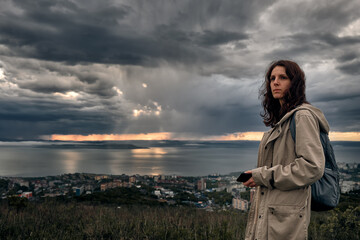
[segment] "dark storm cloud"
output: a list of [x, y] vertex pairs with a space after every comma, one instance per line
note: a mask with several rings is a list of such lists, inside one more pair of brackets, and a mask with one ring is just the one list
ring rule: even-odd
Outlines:
[[100, 106], [96, 102], [96, 108], [90, 111], [85, 109], [95, 106], [89, 100], [86, 104], [76, 105], [61, 101], [45, 100], [47, 99], [26, 101], [26, 99], [0, 99], [0, 103], [2, 107], [0, 110], [0, 131], [3, 133], [2, 138], [13, 138], [17, 139], [26, 138], [35, 138], [40, 135], [61, 134], [82, 134], [105, 133], [112, 133], [115, 124], [126, 125], [127, 120], [125, 116], [118, 112], [109, 114], [109, 110], [106, 105]]
[[28, 47], [32, 50], [24, 54], [30, 57], [56, 61], [79, 62], [77, 61], [92, 62], [107, 62], [111, 61], [119, 63], [139, 63], [142, 59], [151, 49], [146, 48], [146, 43], [155, 44], [145, 39], [134, 39], [130, 36], [115, 36], [109, 27], [119, 19], [123, 18], [129, 10], [127, 7], [113, 7], [115, 6], [101, 7], [99, 10], [89, 9], [85, 6], [81, 6], [68, 1], [37, 1], [33, 3], [24, 1], [15, 1], [16, 6], [23, 12], [20, 16], [11, 13], [3, 16], [0, 25], [0, 29], [2, 33], [1, 43], [5, 44], [11, 48], [17, 55], [24, 55], [23, 47]]
[[[257, 101], [257, 86], [254, 82], [242, 81], [221, 76], [200, 77], [188, 72], [164, 68], [162, 73], [157, 70], [148, 71], [139, 69], [132, 73], [130, 80], [143, 79], [149, 84], [146, 90], [138, 89], [130, 89], [124, 92], [125, 97], [131, 101], [137, 101], [145, 105], [149, 98], [156, 102], [162, 106], [162, 112], [160, 118], [151, 122], [152, 127], [158, 126], [159, 130], [174, 132], [186, 132], [196, 134], [210, 134], [218, 135], [235, 131], [248, 131], [248, 126], [256, 122], [262, 123], [259, 117], [260, 107]], [[130, 131], [136, 131], [144, 127], [144, 121], [143, 124], [135, 124], [130, 127]], [[263, 130], [261, 123], [252, 129]], [[150, 124], [150, 117], [148, 117], [146, 124]], [[190, 83], [186, 79], [191, 79]]]
[[23, 137], [29, 138], [52, 134], [139, 133], [168, 131], [180, 135], [184, 133], [195, 136], [218, 135], [241, 131], [261, 131], [266, 130], [259, 115], [261, 111], [258, 93], [266, 68], [273, 59], [287, 58], [297, 61], [305, 70], [307, 77], [307, 94], [312, 103], [324, 110], [333, 129], [340, 131], [359, 131], [360, 108], [351, 103], [358, 101], [360, 93], [359, 78], [360, 21], [358, 15], [360, 5], [359, 1], [286, 1], [185, 0], [179, 1], [156, 0], [152, 1], [132, 0], [115, 1], [69, 0], [14, 1], [6, 0], [0, 3], [0, 131], [5, 135], [16, 138]]
[[246, 34], [233, 32], [221, 31], [216, 32], [210, 31], [205, 31], [202, 35], [198, 37], [198, 42], [203, 45], [217, 45], [226, 43], [237, 40], [241, 40], [248, 39], [248, 37]]
[[[157, 43], [151, 39], [135, 39], [115, 36], [107, 30], [96, 26], [82, 26], [82, 23], [71, 23], [73, 22], [64, 23], [64, 27], [60, 31], [52, 32], [42, 31], [34, 32], [33, 30], [2, 21], [0, 29], [3, 36], [1, 43], [5, 44], [13, 50], [17, 56], [23, 54], [23, 48], [28, 46], [32, 49], [24, 56], [47, 60], [56, 61], [64, 61], [69, 63], [84, 62], [99, 62], [108, 63], [131, 64], [140, 64], [144, 62], [147, 55], [156, 55], [158, 47]], [[18, 32], [12, 32], [15, 27]]]
[[360, 61], [358, 57], [356, 60], [342, 64], [338, 67], [340, 71], [341, 71], [345, 74], [355, 75], [353, 76], [358, 77], [360, 74]]
[[[353, 52], [357, 45], [360, 45], [360, 36], [350, 37], [339, 37], [332, 33], [296, 33], [298, 34], [289, 35], [278, 39], [278, 43], [281, 43], [281, 48], [276, 49], [267, 54], [266, 57], [269, 59], [273, 58], [273, 56], [281, 56], [287, 58], [301, 58], [311, 56], [314, 52], [318, 53], [316, 57], [323, 58], [332, 58], [336, 59], [340, 62], [348, 58], [352, 58], [354, 53]], [[343, 49], [346, 53], [345, 57], [337, 52], [338, 49]]]
[[340, 56], [339, 56], [338, 60], [341, 64], [341, 62], [345, 62], [355, 60], [358, 58], [360, 58], [360, 54], [357, 53], [353, 51], [353, 52], [346, 53]]
[[[199, 115], [202, 116], [201, 125], [200, 123], [197, 127], [198, 130], [194, 129], [190, 129], [195, 132], [200, 132], [204, 134], [212, 134], [214, 135], [226, 133], [241, 132], [245, 132], [249, 130], [247, 126], [253, 125], [255, 122], [258, 126], [257, 128], [253, 128], [253, 131], [261, 131], [265, 129], [265, 128], [261, 126], [262, 121], [260, 117], [260, 105], [256, 106], [249, 106], [237, 105], [226, 105], [222, 108], [206, 107], [199, 109]], [[221, 128], [215, 128], [212, 126], [221, 126]]]
[[[3, 54], [29, 57], [54, 61], [62, 61], [72, 64], [79, 62], [94, 63], [92, 62], [157, 66], [159, 61], [169, 61], [193, 66], [197, 65], [207, 74], [220, 71], [234, 77], [239, 72], [232, 74], [233, 69], [243, 69], [239, 66], [227, 67], [220, 63], [224, 58], [216, 46], [231, 42], [244, 48], [245, 44], [240, 41], [250, 38], [244, 31], [255, 23], [262, 9], [268, 7], [260, 1], [243, 2], [229, 1], [202, 1], [198, 2], [190, 1], [177, 2], [178, 6], [166, 1], [152, 1], [151, 4], [140, 1], [126, 1], [119, 3], [109, 1], [99, 4], [90, 1], [85, 3], [65, 1], [44, 1], [33, 3], [15, 1], [8, 11], [3, 12], [0, 24], [1, 35], [0, 42], [11, 49]], [[45, 91], [52, 90], [50, 86], [37, 86], [35, 91]], [[59, 85], [57, 91], [63, 91]], [[215, 68], [209, 71], [212, 64]]]
[[[145, 10], [130, 1], [119, 6], [115, 6], [107, 1], [96, 7], [91, 7], [68, 1], [38, 1], [34, 3], [19, 1], [14, 1], [14, 5], [23, 13], [18, 15], [11, 13], [3, 13], [0, 24], [1, 37], [0, 42], [10, 48], [13, 54], [47, 60], [56, 61], [64, 61], [69, 63], [80, 62], [88, 62], [111, 63], [139, 65], [155, 63], [151, 59], [164, 59], [170, 61], [191, 62], [196, 61], [207, 62], [221, 57], [211, 49], [205, 47], [247, 38], [245, 33], [220, 30], [208, 30], [205, 23], [204, 29], [196, 32], [191, 29], [184, 28], [181, 23], [171, 19], [181, 18], [182, 12], [178, 12], [176, 16], [170, 18], [169, 24], [149, 25], [143, 34], [141, 25], [143, 20], [140, 12]], [[235, 4], [230, 1], [220, 5], [226, 7], [226, 11], [234, 11], [231, 6], [243, 9], [242, 4]], [[207, 7], [209, 12], [219, 12], [215, 5], [213, 11], [210, 6], [215, 4], [210, 2], [194, 8]], [[243, 24], [250, 21], [248, 17], [240, 13], [240, 20], [244, 20]], [[156, 0], [155, 5], [163, 4], [170, 5]], [[185, 9], [190, 7], [193, 3], [189, 2]], [[133, 19], [137, 13], [140, 19]], [[28, 52], [24, 52], [24, 48], [29, 48]], [[206, 22], [205, 15], [202, 21]], [[158, 14], [168, 14], [159, 12]]]
[[330, 1], [320, 0], [318, 1], [277, 1], [273, 8], [270, 11], [269, 21], [274, 25], [279, 24], [284, 30], [292, 33], [301, 32], [311, 32], [315, 33], [320, 32], [337, 32], [345, 26], [353, 21], [359, 19], [356, 13], [360, 5], [358, 1], [346, 1], [338, 0]]
[[356, 99], [360, 98], [360, 93], [356, 92], [357, 93], [334, 93], [329, 95], [329, 92], [327, 92], [323, 94], [319, 94], [315, 96], [311, 97], [311, 100], [315, 102], [327, 102], [346, 101], [350, 103], [351, 102], [355, 102]]
[[[360, 125], [360, 110], [356, 103], [360, 101], [360, 97], [353, 97], [348, 99], [342, 100], [344, 99], [338, 100], [332, 100], [329, 102], [318, 102], [317, 105], [319, 107], [323, 110], [328, 121], [330, 125], [331, 131], [346, 131], [350, 132], [355, 131], [359, 131]], [[341, 114], [338, 113], [341, 112]]]

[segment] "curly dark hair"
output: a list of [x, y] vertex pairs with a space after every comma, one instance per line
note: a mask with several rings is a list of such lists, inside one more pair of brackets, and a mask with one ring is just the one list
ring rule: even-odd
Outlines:
[[[298, 64], [292, 61], [288, 60], [279, 60], [271, 63], [267, 71], [265, 76], [265, 80], [260, 90], [260, 99], [262, 99], [262, 104], [264, 112], [260, 114], [263, 119], [264, 125], [274, 127], [277, 122], [288, 112], [300, 105], [304, 103], [310, 103], [306, 101], [305, 88], [305, 83], [306, 79], [303, 71]], [[286, 92], [283, 98], [283, 103], [281, 106], [278, 99], [274, 99], [271, 91], [270, 82], [270, 78], [272, 71], [276, 66], [282, 66], [285, 68], [287, 76], [290, 78], [291, 84], [289, 91]]]

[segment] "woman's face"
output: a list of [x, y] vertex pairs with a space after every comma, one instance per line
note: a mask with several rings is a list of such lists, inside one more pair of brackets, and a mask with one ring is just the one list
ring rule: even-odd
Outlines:
[[272, 71], [270, 77], [270, 85], [272, 94], [275, 99], [279, 99], [281, 105], [283, 102], [283, 98], [285, 94], [289, 89], [291, 85], [291, 82], [289, 78], [286, 73], [285, 67], [281, 66], [276, 66]]

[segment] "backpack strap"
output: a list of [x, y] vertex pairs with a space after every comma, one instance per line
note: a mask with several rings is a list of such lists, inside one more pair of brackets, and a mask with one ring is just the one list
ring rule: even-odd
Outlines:
[[290, 120], [290, 129], [291, 135], [293, 139], [294, 143], [296, 139], [296, 132], [295, 117], [295, 113], [297, 112], [294, 112]]

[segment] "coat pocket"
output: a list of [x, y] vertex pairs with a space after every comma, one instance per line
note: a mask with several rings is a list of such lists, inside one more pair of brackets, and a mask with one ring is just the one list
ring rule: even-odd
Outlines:
[[307, 239], [307, 233], [306, 218], [304, 215], [304, 207], [300, 207], [295, 205], [269, 205], [268, 212], [268, 239], [270, 240], [274, 239], [279, 240], [285, 239], [287, 240], [300, 239], [302, 240]]

